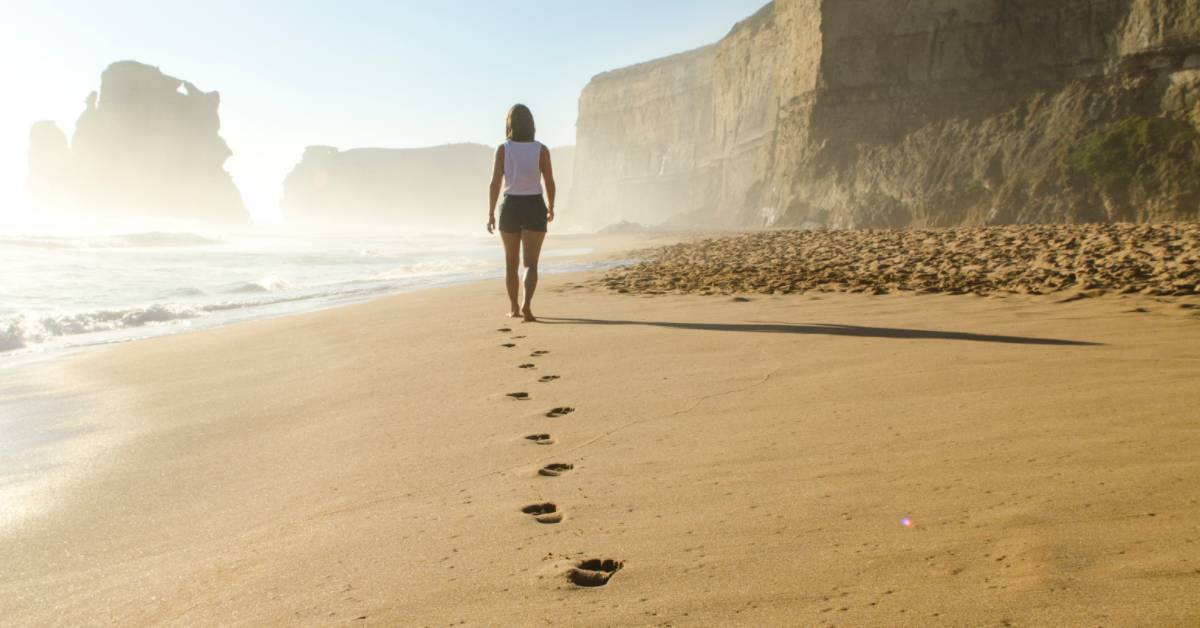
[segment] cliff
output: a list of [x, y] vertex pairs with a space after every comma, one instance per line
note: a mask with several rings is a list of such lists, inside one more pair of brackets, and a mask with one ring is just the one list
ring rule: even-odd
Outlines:
[[101, 89], [88, 97], [69, 147], [64, 134], [51, 122], [36, 122], [30, 134], [28, 191], [33, 206], [41, 211], [97, 218], [143, 218], [202, 223], [236, 224], [249, 222], [241, 197], [229, 174], [224, 169], [224, 162], [232, 153], [219, 134], [219, 93], [199, 91], [194, 84], [164, 74], [157, 68], [130, 61], [111, 64], [101, 75]]
[[[342, 150], [326, 146], [309, 146], [300, 161], [285, 179], [282, 205], [288, 222], [351, 227], [481, 228], [486, 221], [488, 189], [496, 147], [465, 143], [423, 148], [401, 149], [365, 148]], [[559, 195], [556, 205], [565, 207], [573, 160], [573, 146], [551, 149]]]
[[712, 65], [715, 48], [710, 46], [664, 59], [598, 75], [585, 87], [580, 99], [576, 131], [575, 182], [571, 192], [574, 208], [581, 217], [611, 223], [623, 217], [645, 223], [662, 221], [683, 208], [699, 207], [717, 191], [712, 118]]
[[714, 46], [596, 76], [580, 95], [574, 209], [598, 224], [626, 220], [710, 226], [905, 227], [1047, 222], [1200, 220], [1200, 0], [777, 0], [736, 26]]

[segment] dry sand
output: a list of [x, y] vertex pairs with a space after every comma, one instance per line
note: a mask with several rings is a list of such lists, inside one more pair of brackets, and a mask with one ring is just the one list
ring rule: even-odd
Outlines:
[[815, 290], [884, 293], [899, 291], [962, 294], [1041, 294], [1070, 291], [1077, 297], [1094, 297], [1110, 292], [1171, 296], [1200, 294], [1200, 224], [1192, 223], [1141, 224], [1022, 225], [919, 230], [767, 231], [679, 243], [643, 251], [644, 262], [610, 271], [602, 283], [619, 292], [650, 293], [735, 293], [739, 292], [791, 294]]
[[[89, 353], [57, 367], [88, 396], [88, 438], [104, 439], [89, 470], [55, 494], [53, 509], [0, 536], [0, 622], [6, 625], [165, 624], [468, 625], [1194, 625], [1200, 621], [1200, 325], [1194, 297], [1109, 296], [1063, 303], [1059, 297], [835, 294], [731, 297], [617, 295], [595, 285], [598, 273], [544, 278], [537, 325], [506, 320], [501, 285], [476, 284], [404, 295], [353, 307], [133, 343]], [[572, 566], [595, 559], [577, 580], [594, 585], [621, 562], [604, 587], [580, 587], [567, 580]]]

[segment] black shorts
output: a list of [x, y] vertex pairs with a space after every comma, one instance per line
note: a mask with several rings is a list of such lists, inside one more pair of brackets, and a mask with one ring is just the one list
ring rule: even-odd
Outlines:
[[542, 195], [505, 195], [500, 208], [499, 230], [503, 232], [518, 233], [523, 230], [547, 232], [547, 216], [548, 210]]

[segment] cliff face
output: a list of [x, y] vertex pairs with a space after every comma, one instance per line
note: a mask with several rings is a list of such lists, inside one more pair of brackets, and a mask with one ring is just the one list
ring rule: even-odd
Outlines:
[[51, 122], [38, 122], [31, 131], [27, 188], [33, 205], [40, 210], [103, 218], [135, 217], [229, 224], [250, 222], [237, 189], [223, 165], [232, 152], [219, 134], [219, 93], [200, 91], [192, 83], [165, 75], [155, 67], [125, 60], [111, 65], [102, 73], [100, 93], [93, 92], [86, 100], [86, 108], [78, 120], [73, 140], [68, 148], [64, 134]]
[[[285, 179], [282, 205], [288, 222], [318, 225], [445, 228], [482, 228], [487, 215], [487, 190], [492, 171], [495, 147], [466, 143], [425, 148], [403, 149], [364, 148], [341, 151], [333, 147], [313, 146], [306, 149], [300, 162]], [[565, 206], [565, 193], [569, 190], [574, 152], [572, 146], [551, 149], [559, 195], [556, 205]]]
[[[1200, 219], [1200, 0], [777, 0], [737, 26], [703, 60], [672, 58], [597, 76], [580, 98], [577, 190], [602, 189], [606, 194], [580, 194], [575, 208], [600, 223], [623, 219], [650, 222], [691, 212], [706, 225], [784, 225], [848, 227], [893, 227], [1100, 220]], [[655, 171], [655, 161], [679, 153], [702, 156], [669, 177]], [[676, 180], [697, 180], [691, 196], [675, 193]], [[658, 121], [652, 124], [630, 111], [657, 110]], [[666, 120], [675, 119], [692, 131], [682, 138]], [[654, 80], [637, 68], [656, 67]], [[636, 204], [654, 198], [653, 208]]]
[[637, 217], [643, 221], [664, 220], [684, 207], [700, 207], [718, 189], [712, 106], [712, 67], [715, 49], [711, 46], [596, 76], [585, 88], [579, 102], [575, 163], [576, 180], [571, 192], [574, 207], [586, 219], [598, 219], [603, 223], [615, 222], [622, 217]]

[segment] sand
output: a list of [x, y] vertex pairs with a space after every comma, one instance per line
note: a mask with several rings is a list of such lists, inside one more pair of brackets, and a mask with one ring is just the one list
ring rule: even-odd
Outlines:
[[1196, 297], [1106, 296], [1063, 303], [1059, 297], [836, 293], [730, 296], [614, 294], [588, 273], [544, 278], [537, 325], [506, 320], [501, 285], [473, 284], [402, 295], [357, 306], [132, 343], [83, 354], [56, 366], [56, 376], [81, 390], [92, 447], [86, 472], [57, 488], [48, 511], [0, 534], [0, 623], [11, 625], [148, 624], [221, 625], [1194, 625], [1200, 621], [1200, 406], [1200, 322]]
[[706, 238], [644, 250], [641, 263], [616, 269], [604, 276], [603, 284], [616, 291], [647, 294], [676, 293], [803, 293], [809, 291], [843, 291], [879, 294], [901, 291], [960, 294], [1047, 294], [1071, 291], [1076, 298], [1088, 298], [1111, 292], [1183, 297], [1200, 293], [1200, 223], [1119, 224], [1023, 225], [916, 230], [776, 231], [754, 232], [732, 237]]

